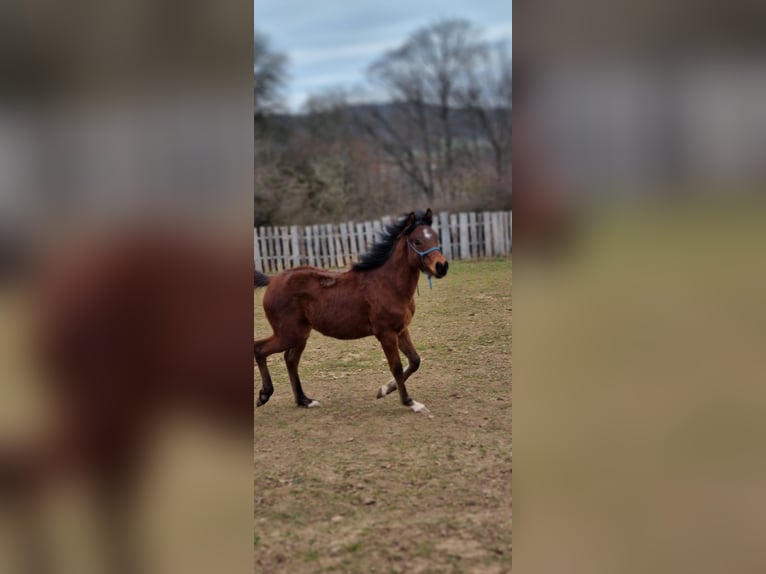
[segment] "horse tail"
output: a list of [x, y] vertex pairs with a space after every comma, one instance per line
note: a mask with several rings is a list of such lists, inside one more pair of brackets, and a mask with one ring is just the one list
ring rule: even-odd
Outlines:
[[262, 272], [255, 270], [254, 273], [254, 285], [255, 289], [267, 286], [269, 284], [270, 278]]

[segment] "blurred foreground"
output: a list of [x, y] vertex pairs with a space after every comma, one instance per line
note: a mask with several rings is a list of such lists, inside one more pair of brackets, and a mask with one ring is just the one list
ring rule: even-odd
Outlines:
[[766, 95], [766, 49], [752, 22], [763, 22], [764, 3], [702, 4], [682, 1], [641, 3], [561, 2], [550, 0], [515, 12], [514, 61], [514, 430], [514, 554], [517, 571], [527, 573], [762, 572], [766, 567], [760, 522], [766, 506], [763, 444], [766, 399], [763, 352], [766, 347], [766, 320], [764, 248], [766, 244], [766, 126], [762, 103]]
[[44, 1], [3, 7], [0, 101], [0, 334], [0, 572], [171, 572], [250, 571], [252, 567], [252, 216], [252, 5], [150, 2], [59, 5]]
[[515, 557], [521, 572], [758, 572], [766, 568], [758, 522], [766, 507], [762, 486], [766, 476], [761, 438], [766, 430], [763, 351], [766, 347], [763, 248], [766, 243], [766, 204], [679, 207], [659, 204], [638, 209], [603, 212], [581, 224], [577, 246], [552, 266], [523, 256], [523, 246], [517, 248], [514, 321]]

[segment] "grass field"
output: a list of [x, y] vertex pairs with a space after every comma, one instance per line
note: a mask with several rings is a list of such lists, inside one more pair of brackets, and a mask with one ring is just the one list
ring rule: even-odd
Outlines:
[[[375, 338], [341, 342], [313, 332], [301, 362], [301, 376], [306, 394], [322, 403], [319, 409], [296, 409], [281, 355], [273, 355], [269, 363], [276, 390], [269, 403], [255, 412], [255, 465], [254, 469], [255, 531], [254, 546], [256, 571], [268, 573], [353, 572], [454, 572], [499, 573], [511, 570], [511, 372], [512, 262], [507, 260], [451, 263], [449, 275], [429, 288], [423, 276], [411, 333], [422, 360], [421, 369], [407, 382], [411, 397], [427, 405], [432, 415], [416, 414], [399, 404], [397, 393], [376, 401], [376, 390], [391, 378], [387, 363]], [[262, 289], [255, 293], [255, 336], [271, 333], [261, 307]], [[254, 379], [256, 393], [261, 384], [256, 368]]]

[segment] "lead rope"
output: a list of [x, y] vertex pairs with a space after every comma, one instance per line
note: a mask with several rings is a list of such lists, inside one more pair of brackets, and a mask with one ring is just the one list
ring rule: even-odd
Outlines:
[[[432, 290], [432, 277], [429, 275], [428, 274], [429, 289]], [[420, 295], [419, 288], [419, 280], [416, 286], [418, 296]]]

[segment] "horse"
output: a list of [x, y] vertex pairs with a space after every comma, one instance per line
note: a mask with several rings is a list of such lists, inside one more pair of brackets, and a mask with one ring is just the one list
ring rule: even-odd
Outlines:
[[[401, 403], [416, 412], [429, 412], [425, 405], [412, 399], [404, 383], [419, 369], [420, 358], [414, 346], [408, 327], [415, 313], [414, 295], [421, 271], [429, 277], [443, 278], [447, 273], [449, 265], [443, 254], [437, 233], [432, 228], [432, 211], [411, 212], [384, 228], [380, 238], [348, 271], [335, 272], [309, 266], [295, 267], [270, 277], [256, 270], [254, 276], [255, 289], [268, 286], [263, 298], [263, 308], [273, 331], [272, 336], [254, 340], [254, 355], [263, 382], [255, 405], [259, 408], [268, 402], [274, 390], [266, 359], [274, 353], [283, 352], [296, 406], [309, 408], [319, 406], [320, 402], [305, 395], [298, 373], [298, 365], [312, 329], [331, 337], [344, 340], [375, 336], [380, 343], [394, 379], [380, 387], [376, 398], [382, 398], [397, 388]], [[408, 358], [408, 366], [403, 370], [400, 351]]]

